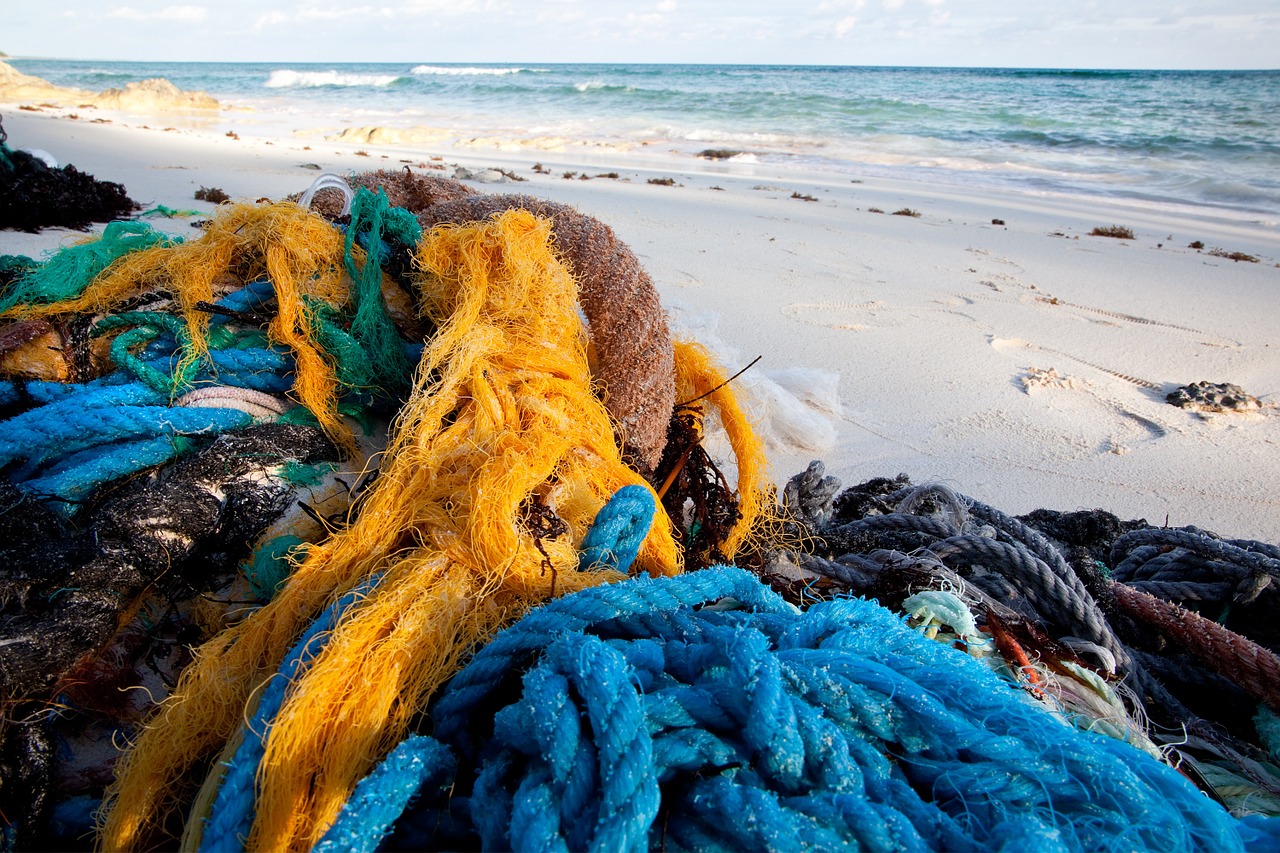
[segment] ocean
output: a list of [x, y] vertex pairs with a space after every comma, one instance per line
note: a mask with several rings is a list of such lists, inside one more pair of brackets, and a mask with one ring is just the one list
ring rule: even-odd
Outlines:
[[1280, 216], [1280, 72], [1124, 71], [671, 65], [300, 63], [148, 63], [15, 59], [12, 66], [57, 84], [99, 90], [151, 77], [164, 77], [183, 89], [202, 90], [229, 104], [255, 108], [248, 132], [281, 133], [293, 128], [359, 126], [438, 128], [446, 139], [481, 140], [508, 149], [527, 147], [535, 158], [554, 139], [572, 140], [589, 149], [612, 153], [655, 151], [693, 157], [710, 148], [737, 152], [734, 163], [762, 163], [771, 170], [815, 170], [838, 177], [887, 176], [938, 183], [1105, 196]]

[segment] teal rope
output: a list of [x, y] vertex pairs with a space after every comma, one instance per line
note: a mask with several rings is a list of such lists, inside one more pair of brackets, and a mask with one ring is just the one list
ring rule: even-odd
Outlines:
[[[134, 374], [149, 386], [162, 393], [175, 394], [189, 389], [200, 368], [198, 360], [185, 358], [193, 343], [186, 323], [182, 318], [163, 312], [126, 312], [105, 318], [95, 325], [94, 334], [130, 327], [113, 340], [110, 351], [111, 358], [120, 368]], [[132, 348], [147, 344], [163, 332], [171, 334], [178, 345], [179, 362], [187, 362], [181, 373], [171, 375], [156, 369], [132, 354]]]
[[[346, 231], [344, 246], [344, 262], [353, 284], [352, 305], [355, 313], [351, 323], [351, 335], [368, 354], [378, 379], [390, 390], [400, 390], [408, 385], [411, 366], [405, 357], [400, 337], [387, 311], [382, 296], [382, 259], [386, 249], [382, 240], [392, 240], [407, 248], [416, 247], [422, 236], [421, 227], [413, 216], [403, 209], [393, 208], [381, 188], [375, 193], [363, 187], [357, 190], [351, 205], [351, 223]], [[358, 237], [366, 249], [366, 261], [362, 269], [357, 269], [352, 252]]]
[[583, 541], [579, 564], [581, 570], [597, 566], [624, 572], [628, 571], [649, 531], [656, 509], [653, 493], [648, 488], [631, 484], [620, 489], [600, 511]]
[[305, 540], [293, 535], [282, 535], [269, 540], [256, 550], [251, 559], [246, 575], [255, 596], [260, 601], [270, 601], [280, 586], [288, 577], [290, 566], [289, 559], [290, 553], [300, 546], [306, 544]]
[[21, 304], [47, 304], [75, 298], [102, 272], [114, 262], [128, 254], [156, 246], [172, 245], [181, 242], [180, 238], [165, 234], [145, 223], [133, 221], [115, 221], [106, 225], [99, 239], [60, 249], [35, 269], [15, 281], [11, 289], [0, 300], [0, 312]]

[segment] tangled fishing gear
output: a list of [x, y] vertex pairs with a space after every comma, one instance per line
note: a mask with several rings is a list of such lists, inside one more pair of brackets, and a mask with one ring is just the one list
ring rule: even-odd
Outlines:
[[59, 167], [49, 165], [41, 158], [25, 151], [10, 149], [7, 144], [7, 134], [0, 122], [0, 229], [20, 230], [34, 233], [48, 227], [59, 227], [84, 230], [93, 222], [106, 222], [124, 218], [141, 209], [140, 205], [127, 196], [127, 191], [121, 184], [98, 180], [70, 165]]
[[1233, 818], [1171, 768], [1109, 737], [1081, 732], [1028, 702], [977, 660], [925, 637], [873, 601], [843, 598], [798, 610], [742, 570], [720, 567], [675, 578], [630, 580], [570, 595], [539, 608], [492, 639], [440, 692], [420, 724], [359, 785], [315, 850], [548, 849], [794, 850], [829, 849], [978, 851], [1030, 844], [1061, 850], [1265, 850], [1278, 842], [1276, 820]]
[[[579, 282], [579, 302], [587, 319], [594, 358], [593, 370], [602, 387], [605, 403], [620, 426], [629, 461], [643, 473], [651, 473], [660, 460], [675, 399], [673, 351], [666, 318], [653, 283], [629, 247], [620, 241], [609, 226], [569, 206], [522, 195], [480, 195], [458, 182], [438, 177], [414, 175], [407, 169], [399, 173], [383, 170], [357, 174], [350, 179], [353, 185], [385, 191], [393, 203], [414, 213], [424, 227], [481, 220], [508, 209], [526, 210], [551, 220], [557, 252]], [[331, 194], [321, 209], [334, 216], [337, 209]]]
[[[1280, 696], [1274, 614], [1280, 548], [1191, 530], [1161, 531], [1100, 513], [1007, 515], [944, 488], [883, 479], [845, 490], [816, 463], [774, 496], [763, 449], [729, 378], [698, 343], [671, 340], [651, 281], [609, 228], [570, 209], [521, 196], [479, 197], [457, 183], [402, 173], [363, 175], [332, 223], [291, 203], [224, 206], [199, 238], [178, 242], [137, 223], [112, 223], [98, 239], [38, 262], [12, 258], [0, 265], [0, 557], [0, 661], [6, 712], [0, 727], [0, 787], [7, 844], [81, 845], [96, 824], [103, 849], [750, 848], [988, 849], [1030, 843], [1062, 849], [1273, 849], [1280, 837]], [[727, 475], [702, 446], [708, 429], [723, 429], [735, 458]], [[133, 741], [118, 763], [113, 739]]]
[[[309, 673], [328, 687], [285, 702], [264, 755], [294, 769], [264, 787], [265, 810], [252, 832], [295, 847], [322, 828], [367, 764], [380, 756], [434, 689], [487, 634], [541, 600], [619, 575], [615, 558], [583, 560], [576, 551], [596, 509], [620, 487], [651, 490], [619, 455], [618, 423], [593, 395], [609, 388], [591, 374], [573, 279], [555, 256], [548, 223], [522, 212], [423, 237], [418, 223], [381, 194], [360, 189], [338, 228], [290, 203], [221, 207], [197, 240], [172, 239], [140, 223], [112, 222], [99, 239], [7, 267], [0, 299], [1, 452], [14, 508], [38, 507], [37, 514], [8, 514], [16, 537], [33, 532], [63, 542], [58, 572], [17, 571], [6, 578], [5, 627], [46, 627], [91, 601], [102, 602], [96, 628], [58, 652], [16, 637], [0, 645], [0, 657], [43, 675], [5, 707], [13, 724], [0, 727], [0, 758], [9, 779], [36, 778], [30, 794], [0, 781], [7, 813], [23, 814], [17, 838], [49, 826], [62, 843], [77, 839], [102, 808], [95, 794], [116, 760], [102, 745], [134, 727], [152, 705], [135, 692], [122, 708], [101, 708], [95, 697], [117, 684], [157, 701], [183, 680], [116, 775], [121, 796], [103, 837], [107, 846], [144, 846], [201, 826], [182, 811], [208, 807], [221, 774], [209, 761], [236, 740], [234, 730], [297, 631], [329, 599], [376, 576], [357, 608], [364, 615]], [[729, 391], [719, 390], [703, 407], [738, 436], [743, 502], [706, 542], [730, 556], [758, 535], [764, 492], [763, 457]], [[658, 520], [636, 548], [642, 571], [675, 572], [682, 560], [674, 535], [689, 535], [658, 510]], [[689, 398], [723, 385], [725, 377], [690, 343], [681, 386]], [[352, 655], [372, 674], [390, 667], [402, 676], [377, 695], [349, 693]], [[406, 669], [403, 650], [370, 639], [389, 631], [421, 652]], [[292, 800], [312, 785], [309, 774], [326, 780], [306, 814]], [[269, 443], [289, 434], [323, 450], [298, 454]], [[319, 701], [338, 726], [327, 733], [308, 730]], [[107, 530], [128, 540], [104, 559], [94, 555]], [[355, 739], [342, 722], [349, 714], [379, 722]], [[177, 567], [149, 543], [182, 542]], [[44, 760], [51, 743], [76, 754], [69, 763]], [[607, 362], [609, 345], [592, 330], [593, 352]], [[179, 513], [156, 506], [174, 500], [192, 507]], [[213, 636], [190, 667], [189, 649]], [[206, 476], [228, 454], [220, 480]], [[737, 497], [720, 481], [721, 501]]]
[[1280, 548], [1258, 541], [1226, 540], [1197, 529], [1157, 529], [1140, 521], [1124, 522], [1105, 512], [1054, 513], [1041, 509], [1018, 520], [940, 485], [912, 486], [906, 478], [872, 480], [844, 491], [817, 461], [788, 484], [783, 497], [793, 518], [814, 535], [810, 552], [777, 553], [763, 574], [798, 601], [843, 590], [871, 596], [895, 608], [923, 588], [955, 592], [1000, 652], [993, 661], [1014, 680], [1086, 727], [1106, 729], [1150, 753], [1164, 755], [1237, 814], [1280, 814], [1280, 745], [1258, 720], [1280, 709], [1274, 614], [1280, 603], [1271, 581], [1280, 574]]
[[[333, 820], [359, 779], [402, 738], [433, 692], [490, 633], [537, 602], [621, 576], [593, 565], [579, 571], [578, 546], [604, 500], [624, 485], [650, 487], [621, 460], [608, 413], [592, 394], [583, 329], [574, 308], [574, 281], [551, 253], [548, 222], [515, 210], [478, 224], [433, 229], [417, 250], [423, 309], [436, 329], [419, 364], [416, 385], [401, 411], [378, 476], [347, 528], [306, 550], [285, 586], [269, 604], [203, 648], [165, 707], [121, 764], [102, 843], [110, 847], [145, 847], [187, 791], [180, 783], [199, 767], [209, 767], [206, 790], [216, 789], [221, 763], [206, 764], [233, 736], [254, 696], [301, 631], [323, 605], [376, 575], [380, 580], [346, 612], [276, 715], [265, 743], [249, 847], [310, 847]], [[638, 570], [660, 574], [679, 570], [679, 558], [665, 514], [660, 512], [636, 559]]]

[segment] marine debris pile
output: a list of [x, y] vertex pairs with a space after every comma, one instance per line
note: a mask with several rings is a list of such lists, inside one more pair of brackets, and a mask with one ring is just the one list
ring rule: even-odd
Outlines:
[[[328, 179], [297, 200], [221, 205], [199, 234], [182, 240], [127, 219], [42, 260], [5, 258], [0, 270], [0, 806], [5, 849], [758, 849], [985, 850], [1020, 843], [1067, 850], [1273, 849], [1280, 840], [1280, 672], [1275, 619], [1280, 547], [1086, 513], [1040, 512], [1016, 519], [941, 486], [883, 478], [844, 489], [817, 461], [777, 493], [733, 381], [696, 341], [673, 341], [652, 280], [608, 226], [569, 208], [524, 196], [491, 196], [407, 170]], [[733, 458], [712, 458], [710, 434], [724, 433]]]

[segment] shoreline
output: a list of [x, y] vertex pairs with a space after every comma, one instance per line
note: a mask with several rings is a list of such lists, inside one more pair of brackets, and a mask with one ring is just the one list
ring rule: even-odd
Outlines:
[[[1101, 508], [1123, 517], [1203, 527], [1228, 536], [1280, 541], [1280, 502], [1273, 485], [1280, 470], [1280, 340], [1274, 333], [1280, 238], [1275, 224], [1237, 212], [865, 177], [771, 170], [764, 165], [679, 158], [659, 153], [519, 151], [322, 141], [177, 129], [172, 113], [141, 118], [95, 109], [108, 123], [4, 107], [10, 146], [41, 149], [103, 180], [117, 181], [145, 207], [213, 210], [192, 196], [200, 186], [221, 188], [237, 201], [304, 191], [317, 174], [405, 166], [451, 177], [454, 167], [508, 170], [527, 181], [469, 185], [483, 192], [519, 193], [573, 205], [613, 228], [645, 265], [674, 321], [717, 351], [730, 374], [760, 354], [764, 360], [737, 381], [773, 407], [764, 418], [773, 478], [779, 486], [816, 458], [846, 485], [905, 472], [915, 483], [938, 481], [1008, 513]], [[1267, 405], [1260, 412], [1199, 415], [1164, 403], [1164, 393], [1196, 380], [1236, 383]], [[79, 235], [52, 230], [36, 235], [0, 231], [0, 253], [39, 255]], [[1132, 227], [1134, 240], [1089, 236], [1092, 227]], [[149, 220], [165, 230], [192, 236], [187, 220]], [[1237, 262], [1207, 253], [1214, 248], [1256, 256], [1259, 263]], [[564, 172], [593, 175], [616, 171], [620, 178], [564, 179]]]

